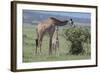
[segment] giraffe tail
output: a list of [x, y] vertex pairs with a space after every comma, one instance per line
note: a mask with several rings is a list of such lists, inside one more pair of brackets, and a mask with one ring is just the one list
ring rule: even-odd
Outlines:
[[39, 35], [38, 34], [38, 29], [36, 27], [36, 36], [37, 34], [36, 39], [36, 46], [39, 46], [38, 39]]

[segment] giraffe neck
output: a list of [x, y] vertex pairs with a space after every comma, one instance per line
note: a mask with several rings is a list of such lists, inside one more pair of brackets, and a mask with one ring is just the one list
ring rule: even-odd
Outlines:
[[59, 20], [53, 17], [50, 17], [49, 20], [50, 21], [56, 25], [58, 26], [62, 26], [67, 25], [65, 24], [69, 21], [68, 20], [64, 21]]
[[68, 21], [63, 21], [56, 23], [56, 26], [62, 26], [67, 25]]

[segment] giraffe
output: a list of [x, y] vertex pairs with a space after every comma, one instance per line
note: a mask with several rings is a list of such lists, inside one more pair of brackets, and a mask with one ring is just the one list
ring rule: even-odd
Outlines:
[[[72, 24], [69, 22], [72, 22], [67, 20], [63, 21], [59, 20], [53, 17], [49, 17], [47, 20], [42, 21], [39, 23], [38, 24], [36, 30], [37, 34], [38, 46], [36, 46], [40, 49], [39, 50], [41, 54], [41, 49], [43, 37], [44, 37], [45, 33], [48, 33], [50, 38], [49, 39], [49, 55], [52, 54], [52, 38], [55, 31], [55, 27], [58, 26], [63, 26], [67, 24]], [[37, 55], [37, 50], [38, 50], [36, 47], [36, 53]]]
[[55, 31], [52, 38], [52, 49], [53, 49], [55, 54], [58, 56], [59, 54], [59, 42], [58, 31], [58, 27], [59, 26], [55, 27]]

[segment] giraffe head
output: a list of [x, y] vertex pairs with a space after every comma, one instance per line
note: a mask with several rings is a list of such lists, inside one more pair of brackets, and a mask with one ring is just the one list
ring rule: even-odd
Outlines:
[[74, 21], [71, 19], [69, 19], [67, 24], [71, 26], [73, 26], [74, 25]]

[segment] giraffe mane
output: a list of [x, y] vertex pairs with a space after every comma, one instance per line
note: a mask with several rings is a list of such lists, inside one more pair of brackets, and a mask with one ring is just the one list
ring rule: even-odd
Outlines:
[[55, 21], [58, 22], [62, 22], [62, 21], [57, 19], [53, 17], [50, 17], [50, 19]]

